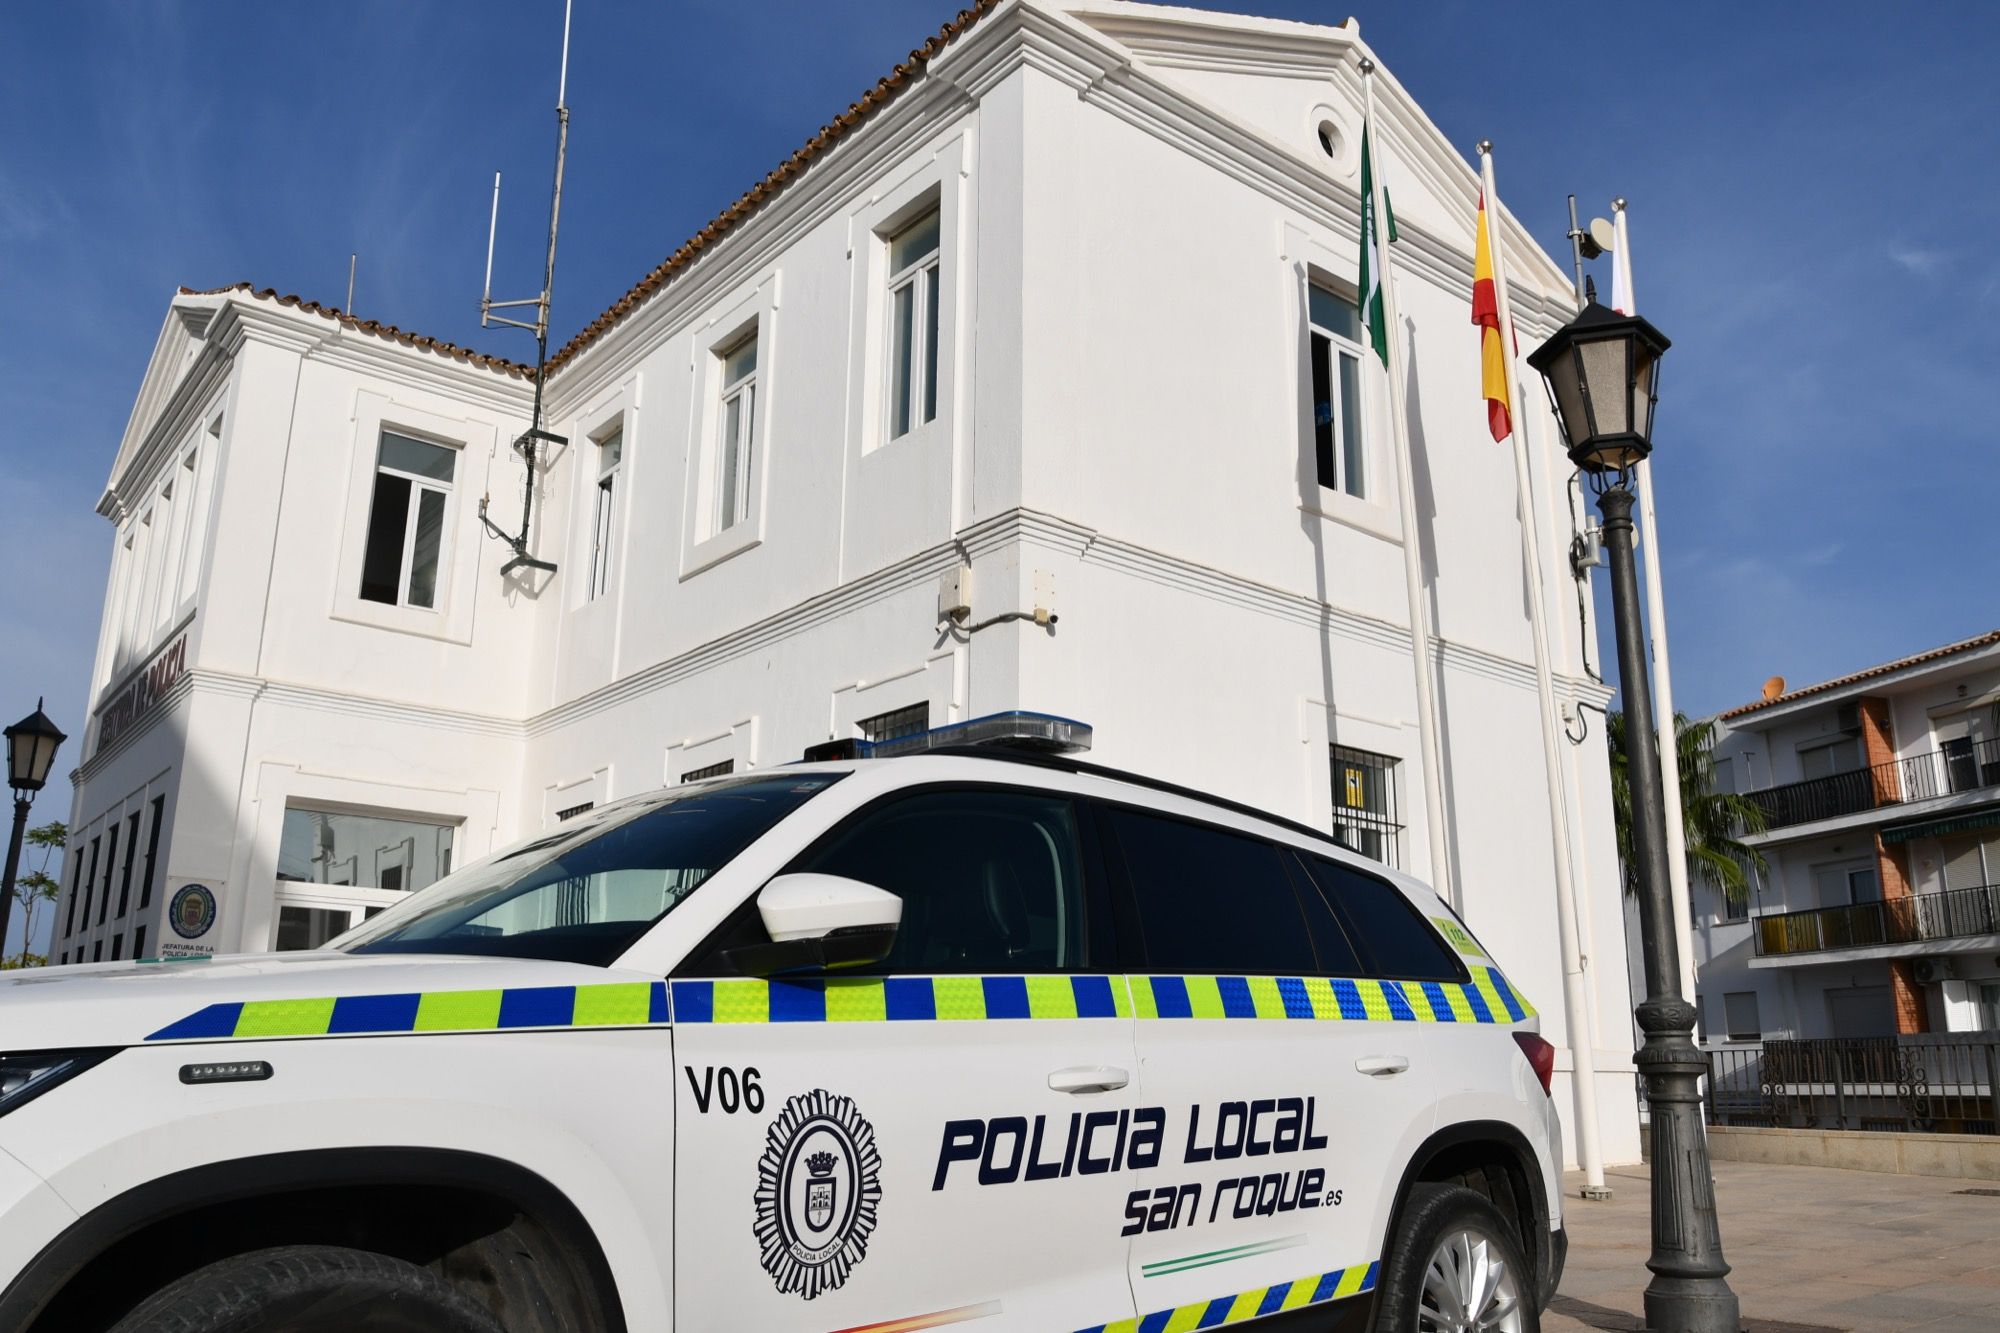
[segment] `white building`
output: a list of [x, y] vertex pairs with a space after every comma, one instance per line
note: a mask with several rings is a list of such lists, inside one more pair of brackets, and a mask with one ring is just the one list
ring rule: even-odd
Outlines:
[[1793, 691], [1774, 680], [1767, 698], [1723, 713], [1716, 751], [1719, 785], [1745, 794], [1766, 812], [1767, 829], [1745, 838], [1768, 862], [1750, 903], [1729, 904], [1713, 890], [1695, 889], [1698, 983], [1705, 1035], [1712, 1043], [1776, 1037], [1848, 1037], [2000, 1030], [2000, 632], [1994, 632]]
[[[1476, 174], [1390, 76], [1377, 76], [1377, 155], [1395, 198], [1419, 532], [1400, 524], [1385, 374], [1355, 337], [1363, 44], [1349, 30], [1093, 0], [980, 3], [585, 329], [554, 361], [548, 423], [562, 437], [533, 478], [533, 552], [560, 571], [500, 570], [510, 551], [481, 537], [479, 498], [510, 528], [519, 520], [529, 383], [521, 368], [249, 287], [176, 296], [101, 503], [117, 542], [74, 811], [79, 840], [51, 952], [60, 960], [312, 945], [459, 862], [608, 798], [704, 774], [782, 764], [829, 737], [908, 730], [1022, 706], [1092, 723], [1099, 758], [1346, 831], [1355, 845], [1421, 874], [1430, 871], [1402, 542], [1419, 542], [1433, 626], [1451, 857], [1466, 916], [1563, 1036], [1553, 865], [1511, 454], [1487, 436], [1470, 302]], [[1622, 927], [1605, 755], [1596, 741], [1563, 750], [1577, 865], [1607, 1157], [1637, 1160]], [[1510, 221], [1503, 233], [1522, 348], [1535, 346], [1573, 310], [1567, 275]], [[1553, 559], [1544, 574], [1559, 695], [1602, 705], [1569, 572]], [[1527, 409], [1541, 550], [1569, 545], [1568, 467], [1541, 403]], [[962, 569], [971, 609], [963, 629], [941, 617], [940, 581]]]

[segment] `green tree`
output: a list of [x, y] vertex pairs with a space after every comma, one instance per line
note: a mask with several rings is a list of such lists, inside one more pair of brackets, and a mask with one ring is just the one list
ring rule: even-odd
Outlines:
[[21, 906], [23, 917], [23, 938], [21, 954], [13, 966], [45, 965], [47, 957], [30, 954], [36, 914], [43, 904], [53, 904], [61, 894], [58, 880], [48, 873], [51, 862], [67, 846], [68, 828], [60, 820], [27, 830], [25, 841], [31, 856], [39, 851], [40, 859], [36, 866], [17, 877], [13, 894]]
[[[1689, 880], [1713, 886], [1735, 905], [1748, 904], [1749, 882], [1746, 866], [1762, 872], [1768, 867], [1760, 851], [1740, 841], [1742, 834], [1760, 832], [1767, 826], [1763, 809], [1739, 794], [1716, 791], [1713, 751], [1716, 737], [1714, 720], [1692, 722], [1678, 711], [1675, 716], [1678, 767]], [[1625, 714], [1611, 711], [1606, 717], [1617, 843], [1627, 894], [1637, 894], [1638, 882], [1632, 847], [1632, 809]]]

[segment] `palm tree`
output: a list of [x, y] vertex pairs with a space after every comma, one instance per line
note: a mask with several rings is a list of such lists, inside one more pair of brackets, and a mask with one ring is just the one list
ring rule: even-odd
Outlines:
[[[1763, 809], [1739, 794], [1716, 791], [1713, 752], [1716, 737], [1714, 720], [1692, 722], [1678, 711], [1675, 715], [1678, 765], [1689, 878], [1717, 888], [1732, 904], [1746, 905], [1749, 891], [1748, 866], [1764, 872], [1767, 862], [1758, 850], [1740, 841], [1741, 834], [1760, 832], [1767, 826]], [[1631, 839], [1632, 813], [1625, 714], [1611, 711], [1606, 718], [1617, 843], [1627, 894], [1637, 894], [1638, 884]]]

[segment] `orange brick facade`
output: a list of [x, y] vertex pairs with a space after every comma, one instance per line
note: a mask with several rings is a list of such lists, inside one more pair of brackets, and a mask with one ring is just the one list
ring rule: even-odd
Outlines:
[[1898, 771], [1892, 764], [1896, 757], [1888, 701], [1880, 697], [1865, 697], [1858, 701], [1865, 763], [1871, 775], [1875, 805], [1893, 803], [1901, 799]]
[[[1879, 697], [1864, 697], [1858, 704], [1865, 763], [1871, 775], [1874, 804], [1879, 805], [1900, 801], [1901, 793], [1888, 701]], [[1916, 981], [1911, 960], [1901, 959], [1889, 962], [1892, 998], [1899, 1034], [1914, 1034], [1929, 1031], [1927, 1006], [1923, 987]], [[1878, 833], [1873, 842], [1884, 909], [1892, 917], [1912, 911], [1912, 889], [1900, 849], [1885, 843]], [[1914, 922], [1891, 921], [1894, 926], [1914, 926]], [[1914, 933], [1897, 932], [1899, 937], [1908, 938]]]

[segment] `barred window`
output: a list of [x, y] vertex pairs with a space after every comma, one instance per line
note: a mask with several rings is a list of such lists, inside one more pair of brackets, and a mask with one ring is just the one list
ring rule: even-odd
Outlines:
[[680, 781], [684, 783], [731, 775], [734, 771], [734, 762], [732, 758], [686, 771], [681, 776]]
[[871, 742], [880, 742], [920, 734], [929, 729], [928, 703], [918, 703], [860, 720], [857, 726], [863, 738]]
[[1395, 771], [1399, 761], [1389, 756], [1336, 745], [1330, 747], [1333, 806], [1333, 831], [1337, 841], [1349, 849], [1390, 866], [1400, 868], [1400, 835], [1404, 826], [1399, 820]]
[[556, 817], [559, 822], [566, 821], [584, 813], [594, 808], [595, 801], [586, 801], [575, 805], [561, 809], [556, 812]]

